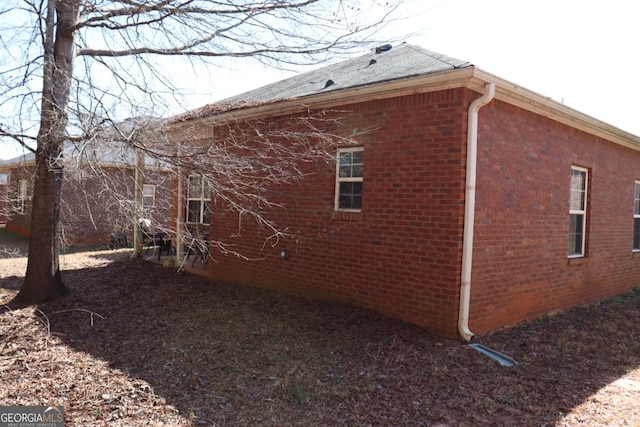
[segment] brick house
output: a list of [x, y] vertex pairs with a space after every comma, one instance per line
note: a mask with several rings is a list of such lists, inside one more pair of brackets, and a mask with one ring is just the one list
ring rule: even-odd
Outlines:
[[[68, 245], [85, 244], [109, 244], [113, 235], [125, 235], [130, 243], [133, 236], [135, 175], [136, 154], [119, 142], [104, 138], [95, 149], [77, 146], [71, 143], [65, 144], [65, 171], [61, 199], [61, 229], [63, 242]], [[34, 154], [26, 154], [17, 158], [0, 162], [0, 172], [7, 175], [6, 195], [7, 211], [6, 229], [21, 235], [29, 236], [35, 158]], [[154, 161], [147, 159], [144, 174], [143, 194], [144, 216], [150, 219], [156, 228], [170, 229], [171, 195], [175, 175]], [[79, 161], [80, 151], [85, 158]]]
[[290, 196], [278, 200], [285, 208], [273, 212], [280, 224], [294, 235], [280, 239], [277, 245], [266, 244], [260, 227], [247, 224], [238, 232], [239, 214], [228, 213], [216, 198], [206, 200], [212, 215], [205, 222], [215, 240], [231, 242], [244, 257], [213, 252], [216, 263], [209, 263], [208, 274], [215, 280], [267, 288], [364, 307], [412, 323], [449, 338], [479, 334], [554, 311], [625, 292], [640, 284], [640, 142], [639, 138], [459, 60], [407, 44], [382, 47], [369, 54], [322, 68], [230, 98], [239, 106], [229, 109], [207, 106], [172, 124], [175, 139], [187, 129], [204, 144], [215, 144], [215, 134], [248, 123], [276, 126], [285, 118], [324, 110], [340, 117], [343, 135], [358, 129], [371, 129], [354, 137], [355, 144], [336, 149], [334, 165], [321, 166], [305, 180], [277, 190]]

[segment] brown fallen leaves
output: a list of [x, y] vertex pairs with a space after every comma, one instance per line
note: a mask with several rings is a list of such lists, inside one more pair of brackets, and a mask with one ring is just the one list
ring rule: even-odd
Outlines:
[[[486, 335], [475, 340], [515, 358], [519, 365], [508, 369], [461, 343], [442, 340], [415, 327], [354, 308], [305, 300], [261, 290], [209, 283], [205, 279], [140, 260], [129, 260], [127, 252], [80, 252], [63, 258], [64, 279], [72, 295], [55, 303], [17, 310], [0, 310], [0, 405], [64, 405], [66, 426], [339, 426], [494, 426], [640, 425], [640, 292]], [[0, 259], [0, 304], [6, 304], [17, 291], [26, 265], [26, 258]]]

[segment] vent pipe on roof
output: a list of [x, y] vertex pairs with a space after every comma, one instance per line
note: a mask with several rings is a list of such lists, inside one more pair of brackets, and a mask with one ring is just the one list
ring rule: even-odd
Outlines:
[[392, 45], [390, 44], [386, 44], [373, 48], [372, 51], [372, 57], [370, 60], [368, 65], [370, 66], [376, 63], [378, 61], [375, 59], [375, 55], [388, 51], [392, 49]]
[[328, 79], [325, 84], [324, 88], [327, 88], [335, 84], [335, 83], [332, 79], [332, 73], [329, 73]]
[[392, 49], [392, 45], [390, 44], [384, 44], [386, 45], [382, 45], [375, 48], [375, 53], [378, 54], [388, 51]]
[[478, 110], [491, 101], [495, 94], [495, 83], [486, 83], [485, 88], [485, 93], [470, 104], [468, 111], [467, 150], [466, 179], [464, 220], [461, 277], [461, 283], [458, 324], [458, 330], [461, 336], [467, 341], [471, 341], [474, 334], [468, 328], [469, 315], [473, 243], [473, 238], [475, 218], [475, 206], [477, 155]]

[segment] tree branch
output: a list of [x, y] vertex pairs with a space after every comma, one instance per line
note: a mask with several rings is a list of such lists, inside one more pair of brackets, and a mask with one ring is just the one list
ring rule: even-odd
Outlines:
[[29, 151], [34, 154], [36, 153], [36, 150], [29, 146], [23, 139], [28, 139], [35, 142], [37, 139], [32, 136], [24, 134], [16, 134], [12, 133], [0, 128], [0, 136], [8, 137], [13, 139], [18, 142], [21, 146]]
[[160, 49], [147, 47], [122, 50], [118, 51], [103, 49], [80, 49], [77, 56], [104, 57], [115, 57], [134, 56], [146, 54], [150, 54], [166, 56], [183, 56], [206, 57], [232, 57], [237, 58], [261, 56], [269, 54], [290, 54], [294, 53], [301, 54], [314, 54], [326, 51], [326, 47], [322, 48], [306, 49], [301, 49], [294, 52], [292, 48], [262, 49], [244, 52], [223, 52], [197, 51], [183, 50], [189, 46], [166, 49]]

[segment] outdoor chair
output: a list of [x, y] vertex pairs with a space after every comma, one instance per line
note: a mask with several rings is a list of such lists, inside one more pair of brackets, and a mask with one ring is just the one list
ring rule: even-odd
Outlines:
[[208, 263], [210, 253], [209, 250], [209, 240], [208, 233], [202, 231], [199, 227], [195, 227], [192, 232], [187, 226], [185, 245], [186, 260], [189, 260], [192, 254], [194, 257], [191, 266], [193, 267], [197, 261], [201, 261], [206, 269]]
[[169, 234], [165, 232], [161, 232], [147, 233], [143, 232], [143, 242], [142, 247], [146, 248], [145, 255], [148, 253], [151, 248], [154, 248], [154, 254], [157, 248], [157, 258], [159, 261], [163, 251], [166, 255], [170, 255], [172, 251], [172, 243], [171, 238]]
[[162, 231], [154, 232], [150, 231], [150, 221], [146, 220], [140, 220], [140, 227], [142, 234], [142, 248], [146, 248], [145, 257], [151, 248], [154, 248], [154, 255], [156, 248], [158, 249], [157, 258], [159, 261], [163, 252], [170, 256], [172, 249], [172, 245], [171, 236], [167, 233]]
[[111, 241], [108, 246], [110, 250], [125, 248], [129, 248], [132, 246], [129, 242], [126, 235], [124, 234], [112, 234], [111, 237]]

